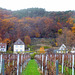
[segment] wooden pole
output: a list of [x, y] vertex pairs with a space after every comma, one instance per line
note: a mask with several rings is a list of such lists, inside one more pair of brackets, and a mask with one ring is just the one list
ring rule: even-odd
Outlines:
[[19, 55], [18, 53], [17, 60], [17, 75], [19, 75]]
[[56, 75], [58, 75], [58, 60], [56, 60]]
[[4, 75], [4, 60], [3, 58], [2, 65], [2, 75]]
[[62, 56], [62, 74], [63, 74], [64, 62], [64, 53]]
[[46, 63], [45, 75], [47, 75], [47, 56], [46, 54], [46, 58], [45, 65]]
[[22, 61], [23, 55], [21, 55], [21, 68], [20, 72], [22, 73]]
[[72, 75], [74, 75], [74, 55], [72, 55]]
[[1, 75], [2, 65], [2, 53], [1, 55], [0, 66], [0, 73]]
[[43, 72], [43, 53], [42, 55], [42, 74]]

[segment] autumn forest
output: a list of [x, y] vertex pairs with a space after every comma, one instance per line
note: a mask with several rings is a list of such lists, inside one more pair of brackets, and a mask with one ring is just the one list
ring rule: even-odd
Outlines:
[[[73, 46], [75, 42], [75, 33], [74, 35], [75, 29], [75, 11], [63, 11], [59, 12], [61, 11], [56, 12], [52, 11], [54, 12], [45, 11], [45, 9], [39, 8], [32, 8], [24, 9], [16, 11], [13, 11], [0, 8], [0, 41], [1, 39], [3, 40], [7, 38], [8, 38], [13, 41], [18, 40], [16, 39], [21, 38], [23, 41], [25, 36], [30, 36], [32, 39], [33, 37], [37, 38], [35, 37], [40, 38], [55, 38], [60, 46], [60, 42], [57, 40], [59, 40], [65, 43], [66, 45]], [[67, 39], [67, 44], [65, 40], [66, 39], [62, 39], [60, 38], [64, 38], [66, 37]], [[73, 43], [70, 43], [71, 42]]]

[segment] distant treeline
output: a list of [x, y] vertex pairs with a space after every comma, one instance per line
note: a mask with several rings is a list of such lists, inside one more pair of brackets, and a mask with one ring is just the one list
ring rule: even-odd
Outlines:
[[39, 37], [43, 38], [41, 37], [50, 38], [55, 38], [57, 37], [57, 33], [59, 29], [64, 29], [62, 28], [66, 27], [71, 30], [71, 27], [73, 27], [75, 23], [75, 11], [65, 11], [59, 12], [61, 11], [55, 12], [53, 12], [45, 11], [45, 9], [39, 8], [32, 8], [24, 9], [16, 11], [12, 11], [0, 8], [0, 36], [2, 39], [7, 38], [9, 38], [14, 41], [15, 40], [18, 38], [25, 39], [23, 38], [27, 35], [31, 37]]

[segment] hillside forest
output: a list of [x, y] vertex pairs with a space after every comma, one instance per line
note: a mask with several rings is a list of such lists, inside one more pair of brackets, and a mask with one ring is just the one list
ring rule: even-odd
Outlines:
[[[63, 43], [69, 46], [74, 46], [75, 44], [74, 45], [75, 41], [75, 11], [60, 11], [62, 12], [58, 11], [59, 12], [52, 11], [54, 12], [46, 11], [45, 9], [39, 8], [31, 8], [25, 9], [14, 11], [9, 10], [1, 8], [0, 9], [0, 43], [1, 41], [6, 42], [8, 39], [9, 43], [10, 41], [13, 42], [17, 40], [18, 38], [22, 38], [20, 39], [24, 40], [25, 36], [29, 36], [31, 38], [53, 38], [57, 41], [54, 42], [57, 42], [58, 45], [62, 45], [60, 44]], [[62, 42], [59, 42], [60, 41]]]

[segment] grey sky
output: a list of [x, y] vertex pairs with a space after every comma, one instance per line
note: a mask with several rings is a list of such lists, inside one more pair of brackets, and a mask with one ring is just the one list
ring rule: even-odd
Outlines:
[[23, 9], [30, 8], [34, 7], [33, 8], [37, 7], [40, 8], [44, 8], [48, 11], [62, 11], [71, 10], [75, 10], [75, 0], [0, 0], [0, 7], [5, 8], [11, 10], [18, 10]]

